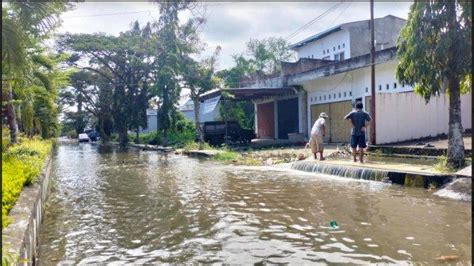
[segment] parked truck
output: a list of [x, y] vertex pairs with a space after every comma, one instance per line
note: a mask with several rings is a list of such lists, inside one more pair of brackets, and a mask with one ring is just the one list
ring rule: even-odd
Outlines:
[[[211, 145], [219, 145], [225, 143], [226, 129], [226, 123], [223, 121], [214, 121], [210, 122], [204, 122], [202, 127], [203, 131], [204, 141], [209, 143]], [[236, 121], [227, 121], [227, 137], [228, 143], [233, 144], [245, 144], [250, 143], [253, 138], [255, 138], [255, 133], [251, 130], [242, 128]]]

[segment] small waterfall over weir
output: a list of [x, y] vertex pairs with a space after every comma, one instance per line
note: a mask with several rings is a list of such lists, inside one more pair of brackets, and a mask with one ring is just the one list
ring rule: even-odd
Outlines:
[[342, 177], [358, 179], [378, 181], [383, 181], [388, 180], [388, 176], [389, 172], [387, 171], [377, 169], [361, 168], [351, 166], [341, 165], [333, 165], [322, 163], [311, 162], [303, 161], [297, 161], [292, 164], [291, 169], [309, 172], [319, 173], [324, 174]]

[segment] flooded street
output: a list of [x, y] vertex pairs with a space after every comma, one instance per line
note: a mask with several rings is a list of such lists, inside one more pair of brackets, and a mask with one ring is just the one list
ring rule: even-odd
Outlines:
[[[471, 263], [471, 203], [438, 198], [427, 190], [375, 182], [325, 176], [289, 170], [227, 166], [211, 161], [202, 161], [177, 155], [164, 156], [152, 151], [125, 150], [88, 144], [64, 144], [58, 146], [54, 156], [51, 180], [51, 193], [48, 199], [40, 240], [39, 264], [45, 265], [88, 263], [112, 264], [137, 263], [235, 263], [248, 265], [256, 263], [323, 264], [351, 263], [356, 264], [379, 263], [409, 264], [414, 262], [433, 264], [440, 256], [458, 256], [456, 262]], [[338, 228], [329, 227], [330, 221], [337, 221]]]

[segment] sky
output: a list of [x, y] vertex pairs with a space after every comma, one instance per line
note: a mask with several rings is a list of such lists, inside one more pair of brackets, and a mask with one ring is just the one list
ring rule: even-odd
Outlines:
[[[246, 52], [246, 43], [251, 39], [261, 39], [269, 37], [282, 37], [287, 39], [290, 44], [295, 43], [334, 26], [347, 22], [370, 19], [370, 9], [369, 2], [353, 1], [332, 2], [197, 2], [193, 11], [187, 11], [180, 14], [180, 18], [183, 22], [192, 16], [204, 16], [207, 22], [199, 28], [201, 39], [206, 45], [204, 51], [196, 57], [203, 58], [210, 55], [218, 45], [222, 48], [218, 61], [217, 70], [233, 67], [232, 55]], [[62, 24], [57, 33], [90, 33], [101, 32], [113, 35], [117, 35], [121, 32], [129, 29], [132, 21], [138, 20], [142, 24], [159, 19], [159, 9], [157, 4], [148, 2], [91, 2], [75, 3], [75, 9], [61, 14]], [[412, 2], [400, 2], [375, 1], [374, 8], [374, 18], [382, 17], [390, 14], [406, 19]], [[305, 29], [297, 32], [300, 28], [317, 17], [320, 17]]]

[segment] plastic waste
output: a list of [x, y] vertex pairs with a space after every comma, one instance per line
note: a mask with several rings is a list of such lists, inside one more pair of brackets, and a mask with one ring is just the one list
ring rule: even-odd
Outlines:
[[336, 221], [334, 220], [332, 221], [330, 221], [330, 226], [335, 229], [338, 228], [338, 225]]

